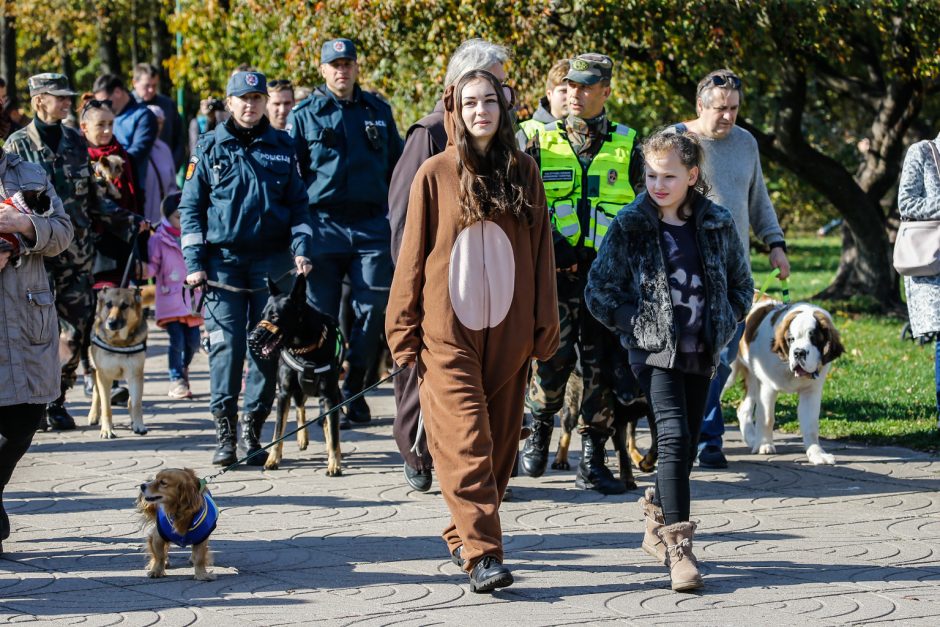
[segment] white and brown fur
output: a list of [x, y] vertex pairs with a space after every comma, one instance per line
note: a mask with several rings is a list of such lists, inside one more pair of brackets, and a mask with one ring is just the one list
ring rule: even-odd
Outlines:
[[[655, 432], [651, 427], [652, 443], [650, 449], [645, 454], [638, 448], [636, 438], [636, 429], [638, 418], [650, 415], [645, 399], [641, 397], [629, 406], [623, 406], [618, 403], [615, 413], [613, 443], [618, 459], [619, 476], [629, 490], [636, 489], [631, 463], [642, 472], [650, 472], [655, 468], [657, 456], [656, 451]], [[573, 371], [566, 386], [564, 405], [560, 417], [562, 431], [551, 467], [557, 470], [571, 470], [568, 456], [572, 433], [576, 427], [583, 393], [583, 381], [578, 371]]]
[[[160, 470], [152, 481], [141, 484], [137, 502], [137, 510], [143, 517], [148, 529], [145, 546], [149, 559], [147, 566], [147, 576], [153, 578], [164, 577], [169, 566], [169, 544], [161, 536], [157, 528], [158, 508], [162, 505], [166, 513], [174, 522], [174, 530], [184, 536], [194, 517], [202, 508], [202, 497], [199, 480], [193, 470], [185, 468]], [[209, 549], [209, 539], [191, 547], [191, 562], [194, 567], [196, 580], [209, 581], [216, 579], [216, 575], [208, 570], [212, 565], [212, 555]]]
[[729, 387], [739, 375], [744, 381], [745, 395], [737, 411], [742, 438], [754, 453], [766, 455], [776, 453], [773, 438], [775, 404], [779, 393], [799, 393], [797, 414], [807, 457], [812, 464], [835, 464], [835, 458], [823, 450], [819, 443], [819, 415], [825, 381], [833, 361], [845, 352], [838, 330], [834, 326], [831, 315], [823, 309], [807, 303], [788, 305], [764, 298], [753, 305], [747, 317], [738, 355], [728, 381]]
[[[133, 432], [142, 435], [148, 433], [143, 421], [142, 402], [146, 351], [126, 354], [109, 351], [92, 344], [89, 351], [95, 374], [91, 408], [88, 417], [88, 425], [101, 424], [100, 437], [108, 439], [116, 437], [113, 426], [110, 392], [113, 380], [126, 379], [129, 395], [128, 407]], [[102, 289], [97, 298], [97, 307], [93, 331], [104, 343], [119, 348], [133, 346], [146, 340], [148, 331], [147, 322], [143, 315], [142, 300], [139, 289], [110, 287]]]
[[93, 163], [95, 181], [103, 194], [114, 200], [121, 200], [121, 193], [113, 182], [121, 177], [123, 173], [123, 159], [117, 155], [108, 155], [102, 157]]

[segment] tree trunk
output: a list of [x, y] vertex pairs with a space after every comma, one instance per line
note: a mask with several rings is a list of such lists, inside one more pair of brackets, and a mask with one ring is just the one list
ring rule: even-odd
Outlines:
[[168, 95], [172, 94], [173, 88], [172, 80], [165, 66], [165, 62], [172, 54], [172, 37], [169, 31], [166, 20], [167, 12], [172, 10], [169, 2], [154, 3], [148, 22], [151, 41], [151, 63], [160, 70], [160, 82], [161, 92]]
[[74, 88], [76, 84], [75, 77], [74, 63], [71, 54], [69, 26], [64, 20], [60, 26], [59, 35], [56, 45], [61, 61], [61, 66], [62, 74], [66, 76], [70, 85]]
[[18, 93], [16, 85], [17, 59], [15, 17], [4, 12], [0, 17], [0, 73], [7, 82], [8, 105], [11, 109], [16, 107], [18, 103]]
[[99, 2], [97, 18], [97, 36], [101, 74], [110, 74], [121, 75], [120, 59], [118, 49], [117, 35], [113, 28], [110, 14], [114, 8], [111, 3]]

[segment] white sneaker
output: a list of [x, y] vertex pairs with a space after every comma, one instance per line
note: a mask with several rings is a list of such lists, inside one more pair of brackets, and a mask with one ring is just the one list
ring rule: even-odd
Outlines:
[[172, 382], [168, 394], [169, 397], [175, 399], [188, 399], [192, 398], [192, 394], [186, 381], [182, 379]]

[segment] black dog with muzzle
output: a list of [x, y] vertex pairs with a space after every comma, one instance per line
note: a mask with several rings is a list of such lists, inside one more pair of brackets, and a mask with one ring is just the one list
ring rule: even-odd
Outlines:
[[[284, 434], [292, 399], [297, 409], [297, 428], [306, 424], [305, 404], [308, 397], [319, 397], [321, 413], [331, 410], [342, 401], [339, 380], [345, 349], [344, 339], [335, 320], [319, 311], [307, 302], [305, 278], [299, 274], [290, 293], [282, 293], [272, 281], [268, 280], [270, 296], [262, 313], [262, 319], [248, 335], [248, 346], [256, 359], [267, 360], [279, 358], [276, 420], [274, 439], [279, 439]], [[339, 432], [340, 412], [335, 411], [328, 414], [322, 423], [329, 456], [327, 476], [341, 476]], [[277, 469], [282, 459], [283, 442], [279, 442], [270, 450], [264, 469]], [[297, 433], [299, 449], [306, 450], [308, 443], [307, 429], [301, 428]]]

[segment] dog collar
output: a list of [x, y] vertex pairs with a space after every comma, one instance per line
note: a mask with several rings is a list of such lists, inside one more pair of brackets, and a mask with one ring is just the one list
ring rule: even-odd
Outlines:
[[121, 354], [135, 354], [146, 350], [146, 341], [126, 347], [117, 347], [109, 344], [97, 336], [97, 334], [93, 333], [91, 339], [92, 344], [106, 351]]
[[281, 357], [285, 364], [293, 370], [301, 374], [306, 373], [318, 374], [330, 370], [333, 366], [330, 362], [324, 365], [318, 366], [316, 364], [306, 365], [300, 362], [290, 351], [285, 350], [281, 352]]
[[205, 491], [203, 495], [203, 504], [201, 509], [194, 517], [186, 533], [182, 535], [175, 531], [173, 518], [167, 515], [162, 505], [158, 506], [157, 528], [160, 535], [165, 541], [174, 543], [181, 547], [199, 544], [205, 541], [215, 529], [219, 515], [219, 510], [209, 492]]
[[288, 348], [287, 351], [294, 355], [304, 355], [319, 349], [323, 344], [327, 337], [327, 326], [324, 324], [320, 339], [316, 342], [299, 348]]

